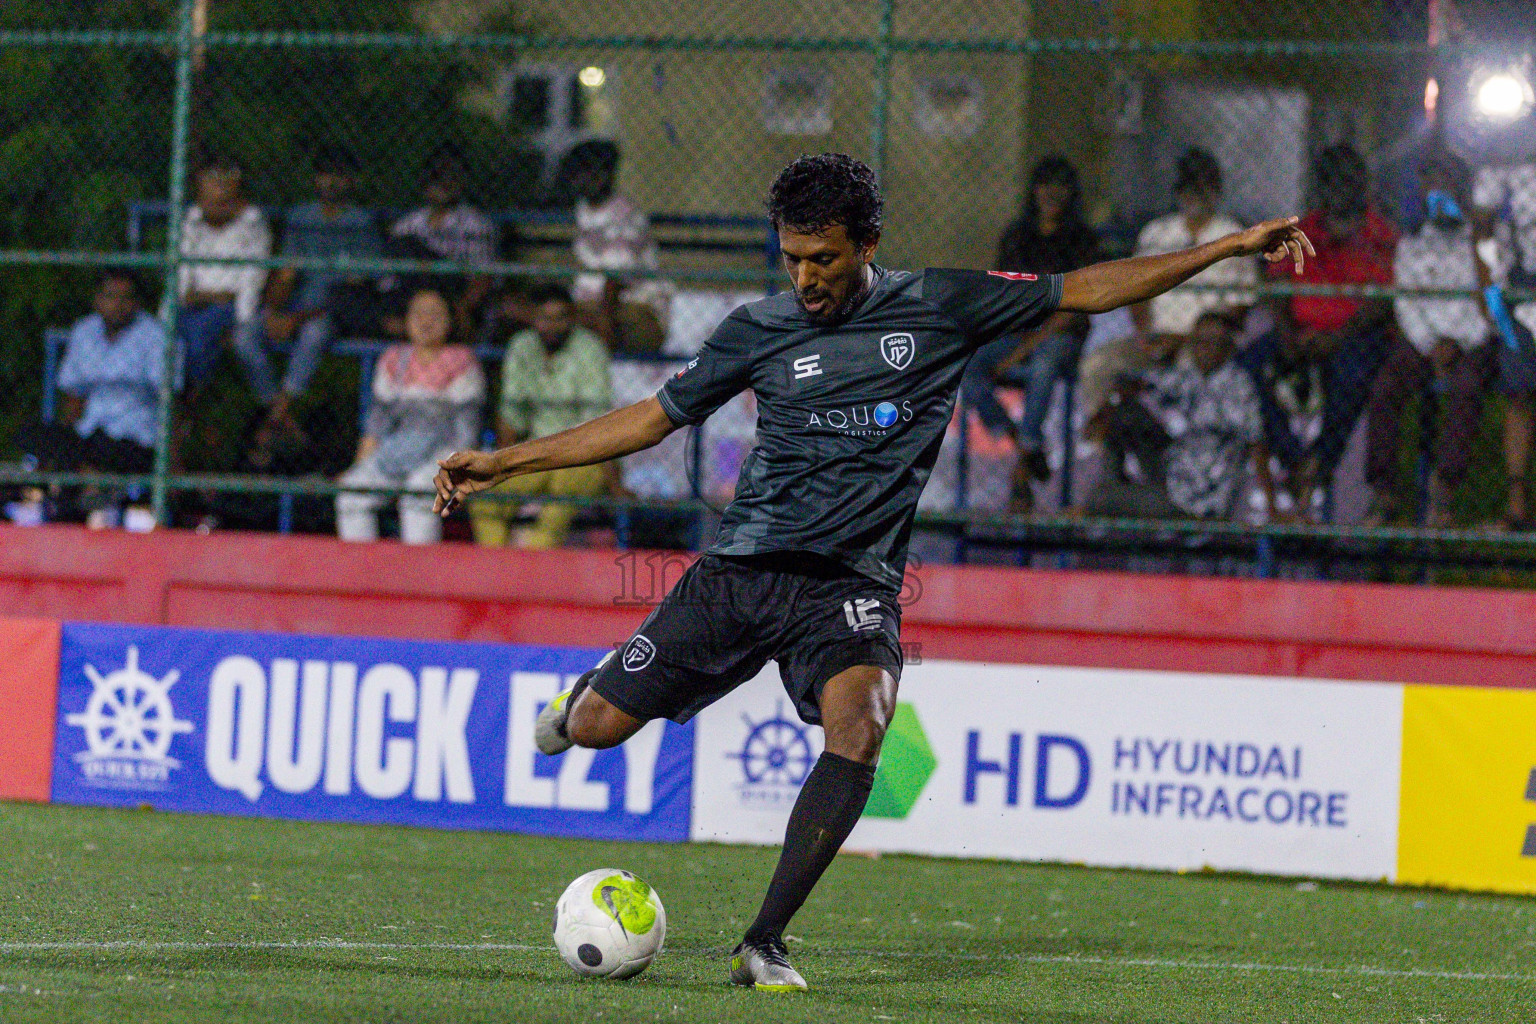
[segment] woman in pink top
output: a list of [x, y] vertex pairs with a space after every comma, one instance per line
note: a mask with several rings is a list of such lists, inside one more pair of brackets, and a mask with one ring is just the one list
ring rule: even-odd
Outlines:
[[[412, 295], [406, 314], [407, 343], [389, 347], [377, 362], [372, 385], [372, 402], [353, 466], [340, 476], [339, 483], [372, 488], [398, 487], [430, 493], [438, 459], [477, 442], [486, 389], [485, 376], [471, 347], [449, 343], [453, 327], [452, 306], [437, 290], [423, 289]], [[337, 533], [343, 540], [373, 540], [378, 538], [377, 511], [385, 499], [383, 495], [345, 491], [336, 497]], [[441, 519], [431, 511], [431, 496], [401, 495], [398, 504], [402, 539], [407, 544], [433, 544], [441, 540]]]

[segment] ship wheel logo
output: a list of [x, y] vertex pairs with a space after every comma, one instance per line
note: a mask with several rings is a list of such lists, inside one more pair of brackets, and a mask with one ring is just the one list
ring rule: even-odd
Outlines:
[[168, 691], [179, 680], [179, 671], [173, 670], [159, 680], [140, 669], [138, 648], [128, 646], [124, 668], [103, 675], [92, 665], [86, 664], [83, 670], [94, 687], [83, 711], [66, 716], [66, 722], [83, 730], [87, 749], [75, 756], [81, 762], [124, 761], [147, 762], [162, 769], [179, 768], [181, 763], [168, 755], [174, 735], [194, 731], [192, 722], [175, 719]]
[[798, 787], [804, 783], [817, 758], [808, 736], [808, 728], [786, 717], [780, 700], [772, 717], [757, 723], [743, 713], [748, 734], [740, 752], [727, 756], [740, 761], [747, 785]]

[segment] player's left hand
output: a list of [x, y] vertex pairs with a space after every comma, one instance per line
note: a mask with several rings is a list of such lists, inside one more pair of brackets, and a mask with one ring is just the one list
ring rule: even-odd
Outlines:
[[1313, 245], [1299, 226], [1299, 217], [1292, 216], [1263, 222], [1233, 236], [1239, 247], [1238, 256], [1261, 255], [1268, 263], [1278, 263], [1288, 258], [1292, 260], [1295, 273], [1303, 273], [1306, 255], [1316, 255]]

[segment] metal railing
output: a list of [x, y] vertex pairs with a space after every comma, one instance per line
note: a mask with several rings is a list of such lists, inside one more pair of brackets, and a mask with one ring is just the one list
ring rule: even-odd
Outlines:
[[[1413, 84], [1430, 75], [1450, 81], [1490, 49], [1469, 38], [1444, 38], [1432, 46], [1420, 30], [1365, 21], [1347, 5], [1330, 16], [1295, 13], [1309, 38], [1284, 38], [1285, 10], [1213, 28], [1198, 13], [1148, 29], [1156, 5], [1138, 5], [1118, 24], [1098, 6], [1038, 12], [987, 35], [963, 5], [940, 0], [879, 0], [856, 22], [822, 35], [787, 15], [781, 24], [765, 23], [749, 4], [680, 10], [671, 31], [633, 31], [633, 17], [603, 18], [609, 7], [594, 1], [584, 21], [614, 24], [613, 32], [572, 32], [571, 18], [532, 5], [513, 31], [487, 21], [431, 25], [430, 5], [365, 4], [331, 28], [282, 2], [227, 13], [216, 0], [173, 0], [162, 27], [17, 27], [0, 29], [0, 52], [79, 56], [110, 53], [168, 72], [143, 76], [160, 92], [143, 97], [166, 121], [136, 142], [163, 177], [117, 199], [124, 229], [122, 247], [74, 243], [60, 230], [13, 231], [0, 246], [0, 270], [126, 267], [176, 280], [183, 264], [180, 211], [188, 207], [196, 151], [240, 128], [259, 135], [265, 126], [237, 120], [255, 115], [286, 69], [343, 59], [376, 68], [403, 54], [493, 78], [525, 64], [553, 61], [616, 68], [635, 116], [628, 181], [650, 196], [676, 194], [675, 215], [652, 217], [657, 228], [715, 227], [737, 232], [730, 241], [679, 247], [660, 275], [681, 286], [776, 288], [776, 238], [752, 238], [762, 181], [728, 181], [742, 166], [757, 170], [799, 149], [846, 148], [874, 166], [888, 193], [892, 223], [887, 244], [900, 262], [916, 262], [930, 246], [940, 261], [986, 265], [997, 229], [1017, 208], [1027, 169], [1024, 155], [1064, 147], [1082, 164], [1090, 191], [1112, 200], [1114, 164], [1135, 149], [1147, 170], [1167, 170], [1172, 155], [1137, 146], [1151, 114], [1140, 107], [1163, 78], [1284, 91], [1321, 69], [1370, 74], [1375, 92], [1410, 95], [1371, 99], [1373, 116], [1414, 110]], [[952, 510], [924, 513], [923, 525], [958, 537], [957, 556], [993, 543], [1031, 550], [1130, 548], [1151, 537], [1196, 536], [1248, 550], [1258, 561], [1297, 551], [1331, 557], [1364, 551], [1412, 561], [1416, 554], [1523, 568], [1533, 536], [1517, 534], [1495, 539], [1473, 531], [1369, 530], [1330, 526], [1149, 523], [1069, 517], [1022, 520], [975, 507], [968, 495], [970, 430], [965, 422], [953, 437], [962, 467]], [[171, 469], [178, 406], [172, 374], [181, 296], [167, 287], [159, 309], [166, 331], [153, 472], [143, 476], [5, 471], [4, 482], [64, 486], [90, 484], [148, 487], [157, 521], [168, 522], [174, 496], [195, 491], [326, 496], [340, 490], [334, 483]], [[685, 136], [692, 126], [717, 118], [743, 132], [727, 81], [746, 73], [775, 82], [779, 62], [814, 72], [760, 103], [812, 106], [835, 127], [794, 137], [755, 125], [755, 134], [716, 138], [688, 158], [638, 137]], [[579, 268], [516, 257], [479, 261], [278, 256], [230, 261], [264, 268], [360, 275], [472, 273], [523, 279], [570, 279]], [[1245, 290], [1259, 300], [1317, 296], [1375, 299], [1470, 297], [1471, 288], [1299, 284], [1265, 280]], [[1338, 73], [1308, 83], [1311, 104], [1289, 128], [1309, 151], [1331, 141], [1313, 128], [1360, 94], [1360, 84]], [[1073, 79], [1077, 139], [1040, 126], [1053, 107], [1032, 94]], [[306, 115], [332, 114], [339, 131], [359, 135], [362, 110], [318, 94]], [[43, 344], [39, 412], [53, 418], [57, 339]], [[566, 213], [505, 213], [506, 221], [546, 228], [565, 223]], [[1218, 106], [1211, 115], [1224, 133], [1238, 138], [1253, 122]], [[1149, 187], [1136, 217], [1167, 204], [1168, 185]], [[751, 161], [706, 165], [732, 147], [750, 151]], [[668, 82], [681, 73], [690, 96], [679, 111]], [[1075, 428], [1070, 396], [1059, 443], [1070, 450]], [[988, 132], [1010, 135], [1006, 156], [985, 146]], [[150, 220], [164, 224], [163, 244], [147, 250]], [[336, 355], [365, 358], [370, 346], [340, 343]], [[1228, 167], [1232, 181], [1264, 174], [1264, 167]], [[976, 227], [945, 232], [946, 217], [977, 220]], [[851, 64], [846, 74], [821, 64], [827, 55]], [[1536, 300], [1536, 292], [1511, 289], [1509, 301]], [[259, 198], [280, 205], [295, 196], [291, 190]], [[630, 503], [592, 498], [594, 508], [629, 507]], [[268, 28], [288, 15], [304, 29]], [[1070, 505], [1071, 475], [1056, 482]], [[398, 188], [375, 206], [398, 207]], [[211, 92], [216, 70], [230, 94]], [[514, 136], [518, 128], [492, 118], [499, 130]], [[1378, 131], [1376, 153], [1392, 150]]]

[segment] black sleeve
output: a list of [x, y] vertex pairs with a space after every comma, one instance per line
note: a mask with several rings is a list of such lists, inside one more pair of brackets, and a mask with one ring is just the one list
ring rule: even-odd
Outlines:
[[678, 426], [701, 422], [737, 394], [750, 387], [753, 353], [761, 333], [741, 306], [720, 324], [696, 356], [681, 370], [664, 384], [656, 396], [671, 421]]
[[1023, 332], [1037, 325], [1057, 309], [1061, 301], [1062, 277], [1056, 274], [1039, 275], [998, 271], [930, 270], [924, 273], [923, 296], [933, 302], [955, 322], [974, 345], [980, 345], [1006, 334]]

